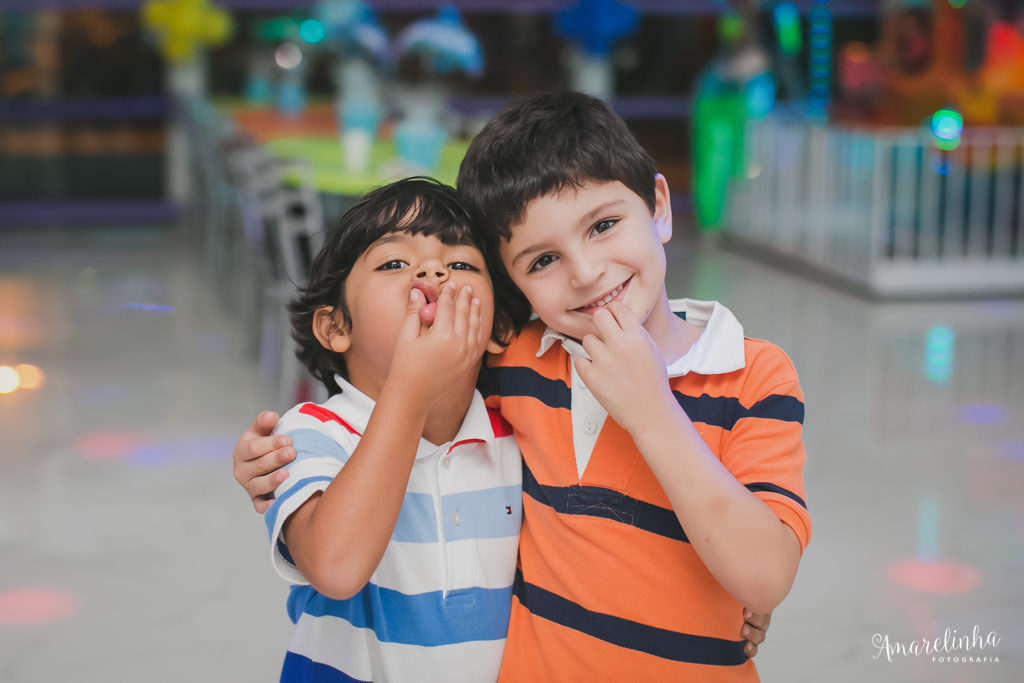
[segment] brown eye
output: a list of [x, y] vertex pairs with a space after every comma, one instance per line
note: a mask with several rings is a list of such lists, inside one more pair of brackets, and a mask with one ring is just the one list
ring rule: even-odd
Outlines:
[[555, 261], [556, 257], [551, 254], [544, 254], [533, 262], [527, 272], [534, 272], [545, 268]]

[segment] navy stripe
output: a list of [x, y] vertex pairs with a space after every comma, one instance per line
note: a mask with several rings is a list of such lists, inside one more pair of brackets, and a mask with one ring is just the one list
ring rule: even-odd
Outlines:
[[531, 368], [515, 366], [517, 367], [489, 367], [481, 376], [479, 388], [484, 397], [495, 395], [504, 397], [525, 396], [535, 398], [549, 407], [570, 409], [571, 403], [571, 391], [564, 381], [546, 378]]
[[524, 462], [523, 469], [523, 493], [543, 504], [551, 507], [560, 514], [598, 517], [618, 522], [675, 540], [689, 542], [673, 510], [633, 498], [614, 490], [601, 487], [576, 485], [561, 487], [539, 484]]
[[352, 677], [328, 665], [316, 662], [304, 656], [289, 651], [286, 655], [284, 662], [280, 679], [281, 683], [368, 683]]
[[311, 586], [292, 587], [288, 603], [290, 617], [300, 611], [314, 617], [331, 616], [346, 620], [354, 626], [372, 630], [379, 641], [411, 644], [429, 647], [473, 641], [499, 640], [505, 638], [508, 626], [512, 588], [489, 589], [477, 587], [451, 591], [445, 597], [440, 590], [412, 595], [368, 583], [358, 594], [344, 601], [332, 600], [315, 591]]
[[761, 399], [748, 408], [744, 407], [735, 397], [713, 397], [706, 394], [696, 397], [683, 394], [677, 391], [672, 391], [677, 401], [692, 421], [731, 430], [740, 419], [749, 418], [769, 419], [803, 424], [804, 414], [804, 403], [792, 396], [774, 394]]
[[755, 483], [745, 484], [746, 488], [752, 492], [757, 492], [759, 491], [776, 493], [788, 497], [795, 501], [804, 508], [807, 509], [805, 501], [798, 495], [788, 490], [771, 483], [765, 482], [753, 482]]
[[513, 591], [520, 603], [534, 615], [617, 646], [650, 654], [667, 660], [717, 666], [737, 666], [748, 661], [744, 651], [745, 640], [733, 641], [672, 631], [589, 610], [561, 596], [524, 581], [521, 572], [517, 570]]

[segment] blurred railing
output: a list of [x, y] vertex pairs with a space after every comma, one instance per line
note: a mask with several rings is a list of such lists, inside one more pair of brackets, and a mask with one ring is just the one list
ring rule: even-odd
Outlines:
[[746, 176], [734, 182], [725, 232], [730, 242], [791, 262], [877, 297], [902, 297], [1001, 294], [1024, 294], [1024, 129], [969, 129], [956, 149], [946, 152], [936, 149], [928, 132], [914, 129], [856, 129], [769, 118], [751, 125], [747, 142]]

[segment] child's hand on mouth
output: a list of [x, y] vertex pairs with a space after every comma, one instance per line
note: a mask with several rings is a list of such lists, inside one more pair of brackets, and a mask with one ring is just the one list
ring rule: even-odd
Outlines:
[[439, 294], [436, 288], [431, 284], [424, 282], [417, 282], [413, 284], [413, 288], [420, 290], [423, 295], [423, 303], [419, 310], [419, 318], [422, 324], [428, 326], [433, 323], [436, 313]]

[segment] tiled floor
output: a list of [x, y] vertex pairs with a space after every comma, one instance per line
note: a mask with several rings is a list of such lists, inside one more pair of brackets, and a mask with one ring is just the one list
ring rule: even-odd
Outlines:
[[[46, 373], [42, 386], [0, 396], [0, 681], [275, 681], [290, 628], [284, 609], [286, 590], [270, 569], [263, 525], [231, 478], [229, 450], [259, 408], [273, 407], [274, 390], [249, 353], [256, 330], [243, 330], [203, 273], [200, 256], [161, 229], [0, 230], [0, 365], [33, 364]], [[800, 372], [806, 395], [807, 488], [815, 529], [794, 588], [779, 610], [757, 661], [764, 681], [1024, 681], [1024, 305], [1024, 300], [895, 304], [870, 303], [721, 250], [713, 244], [684, 240], [670, 244], [670, 295], [721, 299], [737, 313], [749, 336], [768, 338], [788, 350]], [[986, 646], [933, 655], [889, 654], [882, 646], [971, 633], [976, 625]]]

